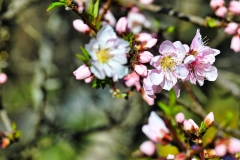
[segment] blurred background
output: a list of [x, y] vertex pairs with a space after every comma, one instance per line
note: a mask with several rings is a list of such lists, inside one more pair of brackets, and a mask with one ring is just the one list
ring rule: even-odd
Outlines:
[[[9, 58], [1, 63], [2, 71], [8, 75], [8, 81], [1, 86], [2, 100], [3, 105], [11, 120], [17, 124], [19, 130], [23, 131], [19, 141], [0, 151], [0, 160], [96, 160], [112, 160], [133, 159], [132, 154], [147, 137], [141, 131], [142, 126], [146, 124], [150, 111], [159, 109], [158, 105], [148, 106], [138, 93], [134, 93], [128, 100], [112, 98], [109, 88], [101, 89], [92, 89], [90, 84], [75, 80], [73, 73], [82, 63], [74, 54], [81, 52], [79, 48], [89, 42], [90, 37], [77, 32], [72, 25], [72, 21], [79, 18], [74, 12], [66, 11], [63, 7], [46, 12], [47, 7], [54, 1], [48, 0], [0, 0], [0, 52], [8, 53]], [[216, 60], [215, 65], [218, 69], [219, 76], [216, 82], [205, 82], [203, 87], [191, 85], [200, 102], [204, 107], [207, 113], [213, 111], [215, 115], [215, 120], [220, 123], [228, 113], [232, 113], [233, 117], [230, 127], [239, 128], [239, 120], [240, 74], [240, 53], [234, 53], [230, 48], [231, 37], [226, 35], [222, 29], [203, 28], [167, 15], [152, 13], [146, 11], [142, 12], [153, 22], [157, 19], [162, 30], [170, 25], [175, 27], [173, 33], [162, 32], [164, 38], [174, 41], [179, 40], [189, 45], [197, 30], [195, 29], [200, 28], [202, 36], [210, 40], [208, 45], [221, 51]], [[209, 1], [205, 0], [155, 0], [154, 4], [173, 8], [178, 11], [203, 17], [209, 16], [214, 17], [214, 13], [209, 6]], [[200, 122], [198, 117], [183, 109], [186, 116]], [[183, 88], [180, 98], [186, 103], [190, 103]], [[160, 93], [156, 101], [168, 101]], [[4, 124], [0, 121], [0, 130], [5, 130]], [[216, 131], [213, 127], [208, 133], [209, 136]], [[118, 19], [122, 15], [112, 10]], [[176, 153], [175, 148], [171, 152]], [[160, 54], [157, 52], [152, 54]]]

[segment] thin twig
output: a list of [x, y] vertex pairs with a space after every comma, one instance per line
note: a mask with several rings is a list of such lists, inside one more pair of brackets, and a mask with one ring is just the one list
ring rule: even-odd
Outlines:
[[98, 23], [102, 20], [104, 16], [107, 12], [110, 7], [110, 6], [112, 2], [112, 0], [108, 0], [103, 6], [103, 8], [102, 6], [103, 12], [98, 16], [97, 20], [97, 24]]

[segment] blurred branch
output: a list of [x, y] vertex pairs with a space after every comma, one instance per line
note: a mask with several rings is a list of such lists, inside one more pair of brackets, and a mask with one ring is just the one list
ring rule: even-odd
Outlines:
[[[172, 16], [185, 21], [188, 21], [201, 26], [208, 27], [208, 21], [212, 18], [208, 17], [204, 18], [198, 16], [192, 15], [187, 14], [179, 12], [176, 11], [171, 8], [166, 8], [159, 5], [150, 4], [146, 5], [139, 3], [139, 1], [135, 0], [120, 0], [120, 2], [121, 4], [129, 6], [134, 5], [142, 9], [157, 13], [161, 13], [166, 14], [170, 16]], [[216, 26], [220, 27], [225, 25], [224, 23], [218, 20], [216, 20], [213, 22], [217, 25]]]
[[108, 1], [104, 4], [102, 8], [103, 10], [102, 14], [99, 15], [97, 20], [97, 24], [98, 23], [102, 20], [104, 16], [107, 12], [110, 7], [112, 0], [106, 0]]

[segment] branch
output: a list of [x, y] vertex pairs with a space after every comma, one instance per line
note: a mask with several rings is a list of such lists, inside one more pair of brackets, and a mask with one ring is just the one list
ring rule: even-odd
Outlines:
[[102, 14], [99, 15], [97, 19], [97, 23], [98, 23], [102, 20], [104, 16], [107, 12], [110, 7], [112, 0], [108, 0], [105, 4], [104, 6], [103, 4], [103, 8], [102, 6], [103, 10]]

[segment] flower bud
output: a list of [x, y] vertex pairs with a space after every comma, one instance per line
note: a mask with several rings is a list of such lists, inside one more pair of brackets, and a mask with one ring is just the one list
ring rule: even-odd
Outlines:
[[147, 33], [140, 33], [136, 35], [135, 38], [136, 41], [141, 42], [147, 41], [153, 38], [151, 34]]
[[225, 3], [225, 1], [223, 0], [211, 0], [210, 4], [211, 8], [215, 10], [216, 9], [219, 7], [224, 5]]
[[155, 38], [153, 38], [147, 41], [144, 41], [144, 42], [137, 46], [136, 45], [136, 49], [140, 51], [140, 50], [144, 50], [152, 48], [157, 42], [157, 39]]
[[84, 78], [85, 83], [89, 83], [96, 77], [93, 75], [89, 77], [85, 79]]
[[238, 24], [234, 22], [229, 22], [231, 23], [228, 23], [227, 27], [224, 29], [225, 33], [230, 34], [228, 35], [232, 35], [235, 34], [238, 28]]
[[78, 81], [79, 80], [80, 80], [88, 78], [91, 76], [91, 72], [89, 68], [90, 67], [88, 67], [84, 64], [82, 65], [78, 68], [78, 69], [73, 72], [73, 73]]
[[205, 126], [206, 124], [207, 129], [211, 127], [213, 125], [214, 121], [214, 116], [213, 112], [210, 112], [206, 117], [204, 120]]
[[125, 33], [127, 30], [128, 21], [126, 17], [121, 17], [118, 21], [116, 25], [116, 31], [120, 34]]
[[224, 144], [219, 144], [215, 146], [215, 151], [216, 155], [222, 157], [226, 155], [227, 151], [227, 146]]
[[238, 15], [240, 15], [240, 1], [238, 1], [232, 0], [231, 2], [230, 0], [229, 7], [228, 9], [232, 12], [233, 12]]
[[147, 67], [144, 65], [139, 63], [134, 65], [134, 69], [139, 75], [145, 77], [143, 76], [147, 76]]
[[5, 137], [4, 136], [1, 140], [0, 144], [0, 148], [4, 149], [5, 148], [8, 146], [9, 146], [10, 142], [9, 138]]
[[188, 131], [190, 133], [194, 133], [199, 130], [199, 126], [191, 119], [187, 120], [186, 119], [183, 123], [184, 127], [184, 130]]
[[86, 33], [90, 32], [91, 29], [90, 28], [88, 25], [84, 24], [82, 20], [80, 19], [76, 19], [78, 20], [74, 20], [73, 23], [73, 27], [78, 31], [82, 33]]
[[151, 60], [154, 56], [148, 51], [144, 51], [139, 53], [139, 57], [138, 61], [141, 63], [147, 63], [151, 61]]
[[175, 118], [178, 123], [183, 123], [185, 119], [185, 117], [183, 113], [181, 112], [177, 114], [176, 114]]
[[225, 6], [222, 6], [220, 7], [216, 10], [215, 14], [220, 17], [224, 17], [228, 10], [227, 9]]
[[151, 156], [155, 153], [156, 149], [155, 144], [151, 141], [146, 141], [142, 143], [140, 147], [141, 152], [147, 155], [147, 156]]
[[239, 52], [240, 50], [240, 36], [238, 35], [236, 35], [232, 38], [230, 48], [235, 52]]
[[6, 82], [7, 80], [7, 75], [4, 73], [0, 73], [0, 84], [2, 84]]

